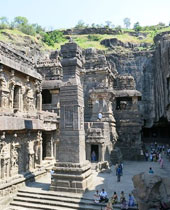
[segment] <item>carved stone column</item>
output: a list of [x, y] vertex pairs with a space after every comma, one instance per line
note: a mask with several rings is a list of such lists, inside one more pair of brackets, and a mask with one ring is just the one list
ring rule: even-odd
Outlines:
[[76, 43], [67, 43], [61, 47], [61, 52], [63, 56], [62, 64], [63, 68], [63, 84], [60, 89], [60, 105], [61, 109], [60, 116], [60, 133], [59, 156], [59, 162], [56, 163], [54, 169], [53, 181], [51, 184], [51, 190], [61, 191], [76, 192], [80, 193], [87, 189], [91, 184], [92, 178], [91, 169], [91, 165], [89, 161], [86, 161], [85, 152], [85, 142], [84, 119], [84, 104], [83, 89], [80, 80], [80, 73], [82, 66], [82, 52]]

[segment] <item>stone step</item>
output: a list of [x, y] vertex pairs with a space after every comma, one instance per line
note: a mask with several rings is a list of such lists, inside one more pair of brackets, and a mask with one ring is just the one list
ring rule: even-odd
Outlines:
[[81, 203], [75, 203], [69, 202], [65, 200], [57, 201], [47, 199], [35, 198], [17, 197], [19, 196], [15, 197], [13, 201], [10, 205], [16, 206], [27, 207], [31, 208], [42, 209], [42, 205], [43, 207], [43, 209], [58, 209], [59, 207], [71, 209], [90, 210], [99, 210], [101, 205], [96, 204], [92, 205], [87, 203], [85, 204], [84, 202], [84, 204], [80, 202]]
[[[93, 199], [85, 198], [82, 194], [68, 193], [63, 192], [47, 191], [35, 190], [34, 188], [34, 191], [28, 188], [26, 188], [26, 189], [18, 191], [17, 195], [11, 203], [10, 206], [10, 210], [23, 210], [30, 209], [35, 210], [39, 209], [40, 210], [44, 209], [45, 210], [70, 210], [78, 209], [81, 210], [98, 210], [105, 209], [106, 204], [96, 204]], [[115, 206], [114, 204], [114, 210], [116, 210], [120, 209], [120, 204], [116, 204]], [[137, 207], [134, 207], [133, 210], [137, 210]]]
[[60, 197], [71, 198], [79, 199], [88, 200], [90, 201], [94, 199], [85, 198], [87, 197], [81, 197], [83, 196], [82, 194], [74, 193], [61, 192], [55, 191], [47, 191], [35, 190], [33, 191], [29, 189], [31, 188], [25, 188], [27, 189], [19, 190], [18, 189], [18, 193], [30, 193], [32, 196], [32, 194], [36, 194], [48, 196], [52, 196], [56, 197], [56, 196]]
[[28, 209], [34, 210], [38, 210], [36, 209], [41, 210], [72, 210], [75, 209], [71, 207], [57, 206], [49, 205], [51, 206], [39, 204], [35, 203], [37, 204], [18, 202], [20, 201], [14, 201], [10, 204], [13, 206], [10, 206], [10, 210], [30, 210]]
[[[53, 195], [54, 196], [46, 195], [48, 194], [44, 195], [39, 193], [39, 194], [33, 193], [35, 194], [27, 193], [19, 193], [21, 192], [17, 193], [17, 198], [21, 197], [24, 198], [29, 198], [33, 199], [33, 198], [46, 200], [51, 201], [63, 201], [67, 203], [73, 203], [78, 204], [80, 203], [86, 205], [96, 205], [92, 199], [75, 198], [67, 197]], [[102, 206], [106, 206], [104, 205], [102, 204]]]

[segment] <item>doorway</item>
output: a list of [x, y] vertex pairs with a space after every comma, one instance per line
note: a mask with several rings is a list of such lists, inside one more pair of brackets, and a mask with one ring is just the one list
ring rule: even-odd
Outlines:
[[45, 160], [46, 154], [47, 156], [46, 151], [47, 144], [46, 140], [46, 136], [43, 132], [42, 135], [42, 140], [43, 138], [42, 143], [42, 160]]
[[97, 145], [91, 145], [91, 161], [94, 162], [98, 162], [99, 158], [99, 146]]

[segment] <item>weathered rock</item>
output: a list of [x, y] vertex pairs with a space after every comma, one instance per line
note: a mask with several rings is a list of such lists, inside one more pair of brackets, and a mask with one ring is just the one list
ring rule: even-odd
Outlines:
[[143, 173], [136, 175], [132, 178], [134, 185], [134, 189], [133, 193], [137, 201], [139, 210], [150, 210], [157, 209], [162, 201], [162, 203], [165, 203], [169, 206], [170, 204], [170, 178], [161, 178], [160, 176], [147, 174], [146, 173]]

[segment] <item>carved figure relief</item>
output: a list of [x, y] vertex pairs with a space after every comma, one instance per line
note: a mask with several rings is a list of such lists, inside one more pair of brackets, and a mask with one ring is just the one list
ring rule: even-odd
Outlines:
[[14, 169], [18, 169], [18, 153], [17, 149], [18, 149], [17, 145], [15, 143], [12, 143], [11, 147], [12, 145], [11, 152], [11, 168]]
[[30, 86], [28, 86], [26, 91], [24, 95], [24, 107], [25, 111], [34, 111], [35, 110], [34, 97], [33, 91]]

